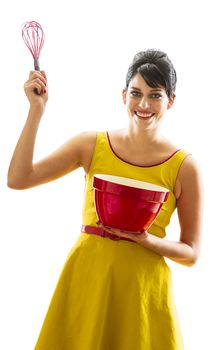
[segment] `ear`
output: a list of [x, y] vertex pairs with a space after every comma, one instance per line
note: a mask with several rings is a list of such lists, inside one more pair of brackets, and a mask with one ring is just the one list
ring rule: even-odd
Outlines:
[[170, 109], [172, 106], [176, 97], [176, 96], [174, 93], [173, 95], [169, 100], [167, 105], [167, 109]]
[[126, 93], [127, 95], [126, 89], [123, 89], [122, 94], [122, 99], [124, 104], [126, 104]]

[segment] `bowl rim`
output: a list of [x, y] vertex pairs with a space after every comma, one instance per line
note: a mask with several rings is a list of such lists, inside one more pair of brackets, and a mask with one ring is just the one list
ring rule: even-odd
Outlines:
[[117, 185], [120, 185], [133, 188], [151, 191], [168, 193], [170, 190], [168, 188], [161, 186], [148, 182], [137, 180], [131, 178], [118, 176], [106, 174], [94, 174], [93, 176], [97, 178], [98, 179], [109, 182], [109, 183], [113, 183]]

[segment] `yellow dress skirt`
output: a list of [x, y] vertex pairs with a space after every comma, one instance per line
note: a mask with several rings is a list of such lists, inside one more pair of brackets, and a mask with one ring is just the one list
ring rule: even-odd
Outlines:
[[[173, 290], [170, 270], [163, 257], [133, 242], [122, 240], [117, 240], [81, 232], [76, 243], [70, 252], [65, 263], [50, 304], [36, 345], [34, 350], [183, 350], [183, 343], [173, 296]], [[84, 197], [83, 224], [97, 226], [97, 218], [94, 203], [94, 193], [92, 185], [93, 174], [100, 173], [111, 174], [133, 178], [154, 183], [172, 189], [169, 197], [149, 232], [163, 238], [171, 215], [175, 208], [175, 198], [172, 191], [178, 171], [187, 154], [183, 151], [178, 151], [163, 163], [147, 167], [142, 167], [127, 163], [119, 158], [113, 151], [107, 134], [103, 132], [98, 134], [94, 154], [89, 172], [86, 177]]]

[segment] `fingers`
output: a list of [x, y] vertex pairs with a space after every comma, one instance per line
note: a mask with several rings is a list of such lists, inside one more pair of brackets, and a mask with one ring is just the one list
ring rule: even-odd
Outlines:
[[29, 75], [29, 79], [36, 77], [37, 77], [41, 78], [45, 83], [47, 79], [45, 71], [37, 71], [33, 70], [35, 71], [30, 71]]
[[46, 75], [44, 71], [31, 71], [28, 79], [24, 85], [24, 90], [27, 97], [30, 103], [30, 106], [37, 106], [37, 108], [41, 107], [44, 111], [44, 108], [48, 100], [48, 94], [47, 79]]
[[46, 93], [47, 89], [46, 87], [47, 85], [47, 80], [46, 75], [44, 71], [41, 72], [37, 71], [31, 71], [29, 75], [29, 77], [28, 81], [24, 85], [26, 92], [35, 91], [39, 94]]
[[137, 232], [129, 232], [122, 230], [117, 229], [108, 227], [101, 224], [100, 225], [101, 227], [107, 231], [112, 234], [114, 234], [120, 237], [129, 238], [137, 242], [140, 242], [138, 241], [143, 240], [148, 237], [148, 233], [147, 231], [141, 232], [143, 233]]
[[124, 234], [124, 232], [118, 229], [107, 227], [109, 226], [104, 226], [103, 224], [99, 223], [97, 224], [106, 231], [113, 234], [120, 236], [123, 236]]
[[27, 81], [24, 85], [25, 93], [26, 91], [27, 96], [33, 92], [39, 95], [43, 94], [47, 92], [47, 80], [46, 75], [44, 71], [40, 72], [36, 71], [31, 71], [29, 75], [29, 79]]

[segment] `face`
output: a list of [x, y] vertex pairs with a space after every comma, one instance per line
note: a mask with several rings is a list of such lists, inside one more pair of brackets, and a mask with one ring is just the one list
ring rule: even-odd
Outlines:
[[136, 74], [131, 80], [127, 91], [123, 89], [123, 100], [126, 105], [127, 111], [130, 118], [132, 122], [137, 124], [140, 127], [149, 128], [153, 128], [158, 126], [161, 120], [163, 115], [167, 109], [171, 108], [175, 98], [175, 94], [170, 100], [167, 95], [164, 87], [152, 88], [148, 85], [140, 74]]

